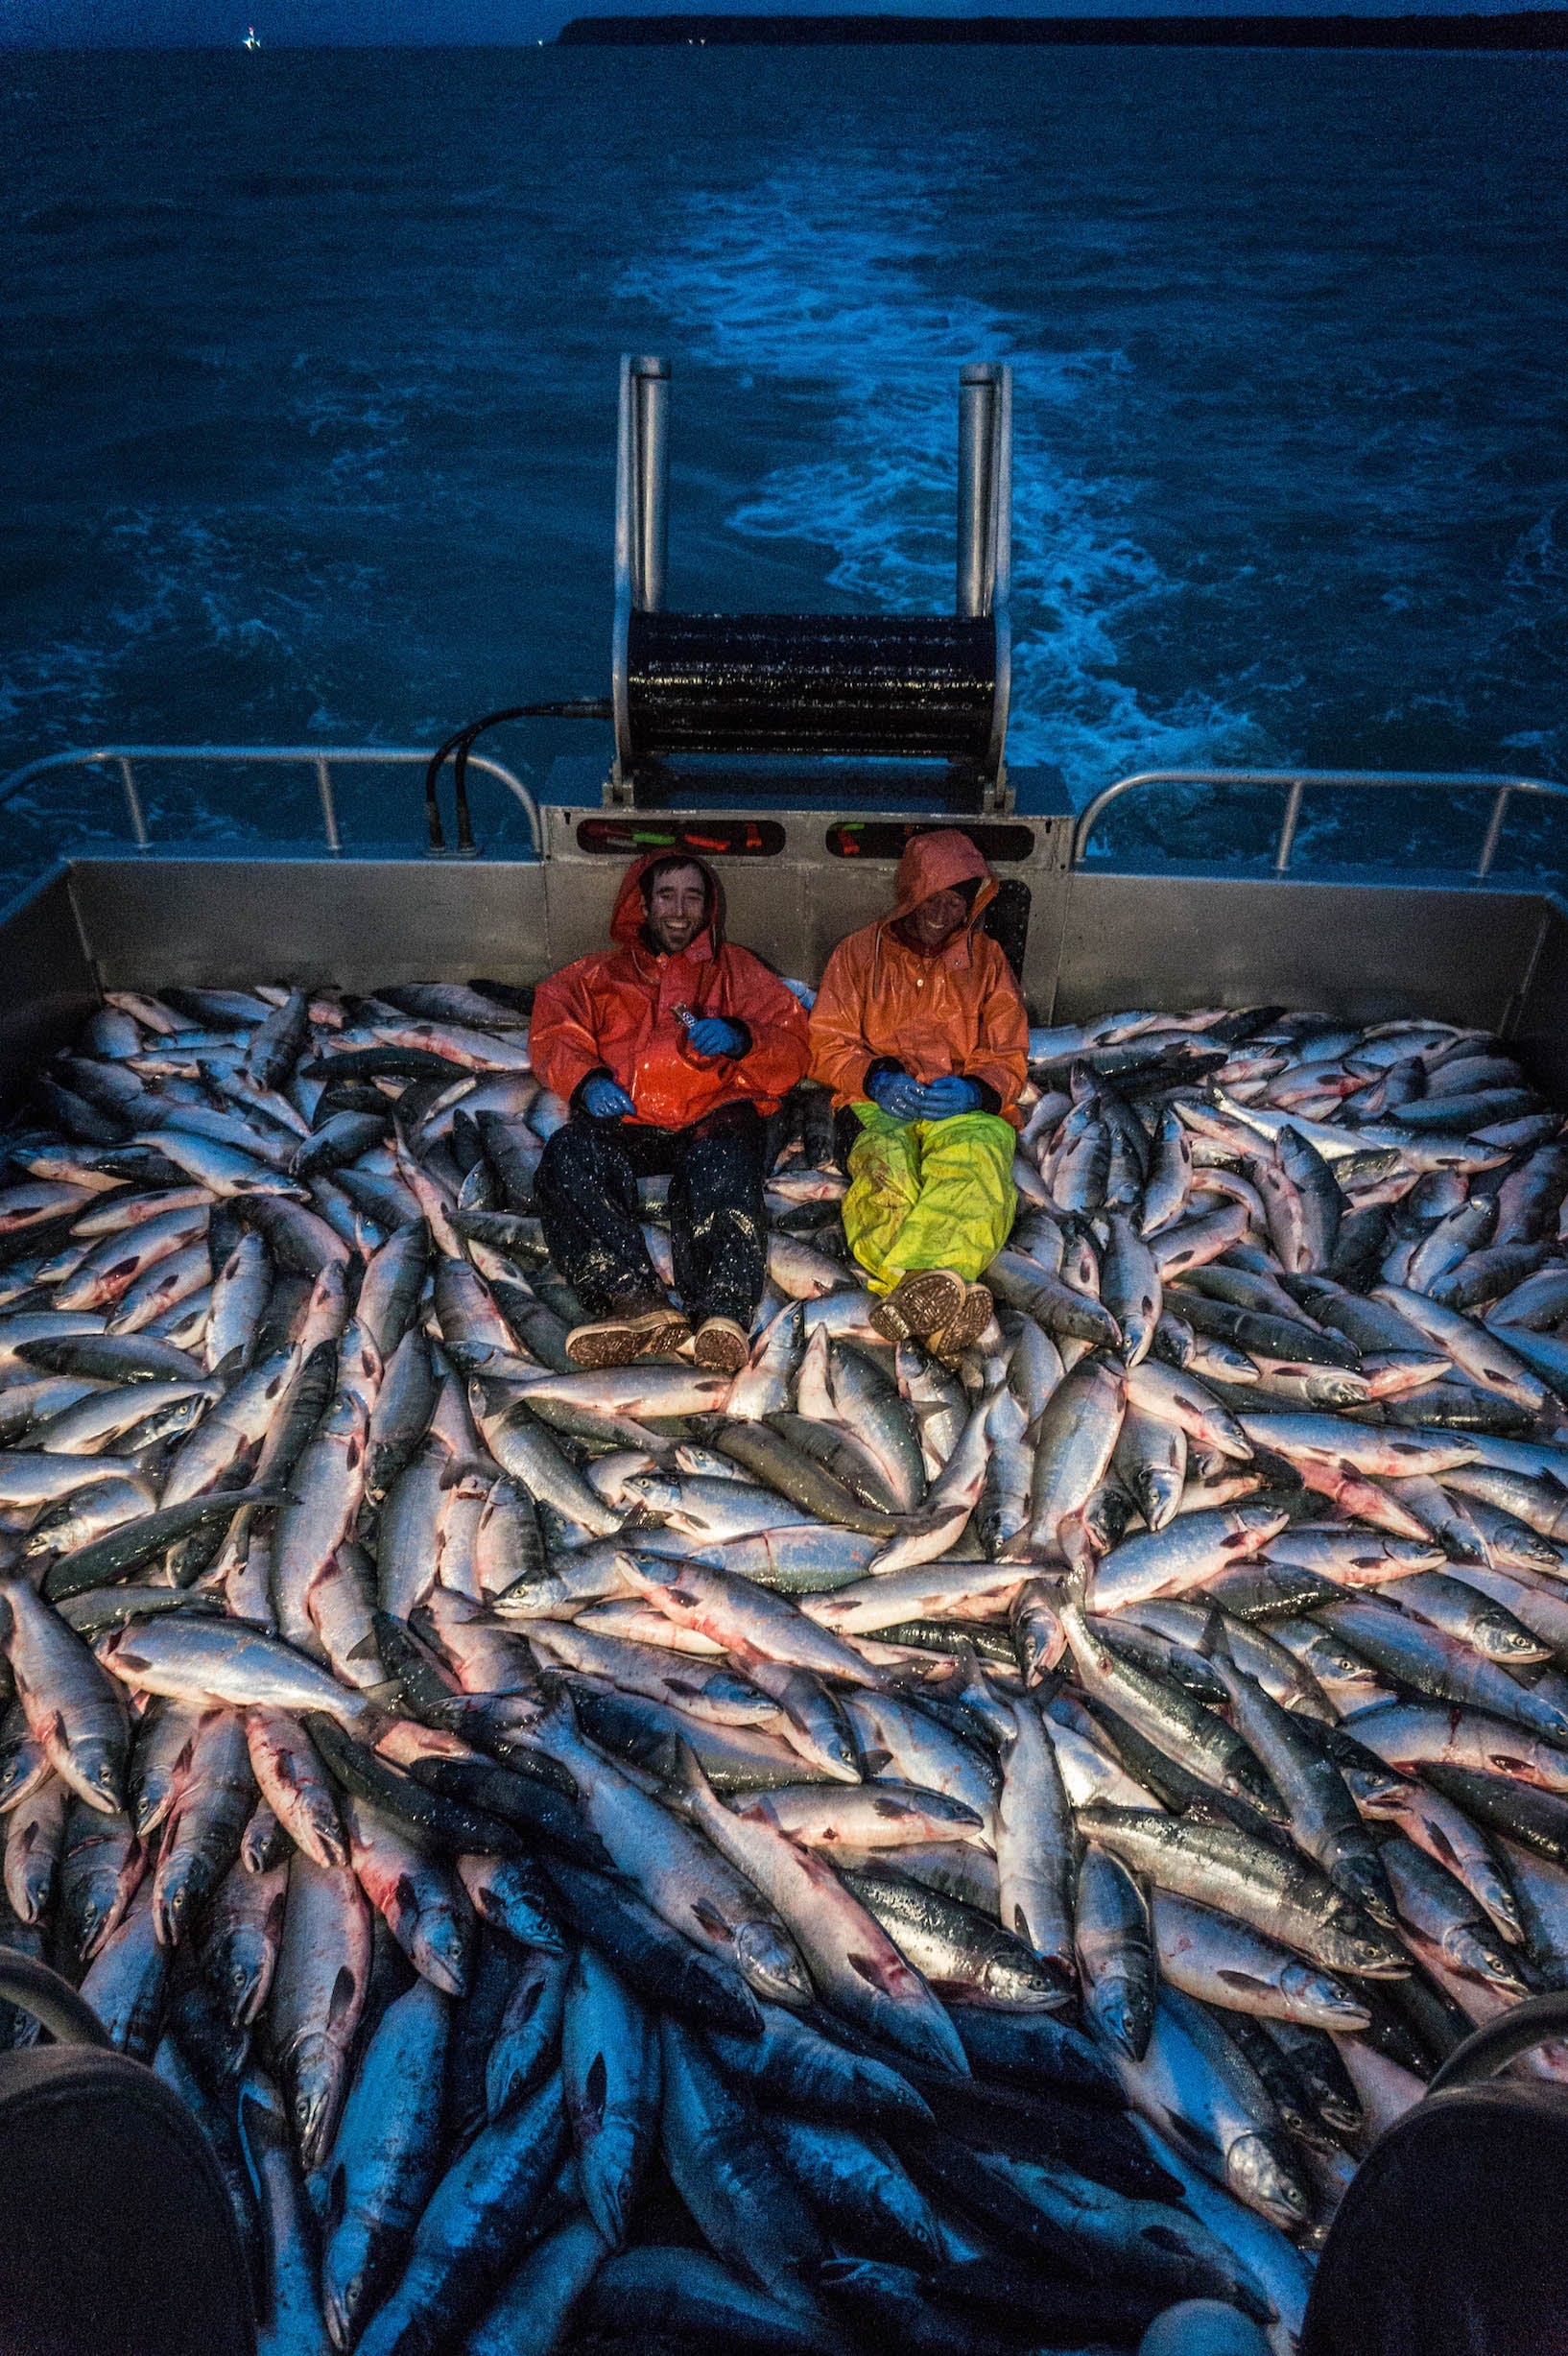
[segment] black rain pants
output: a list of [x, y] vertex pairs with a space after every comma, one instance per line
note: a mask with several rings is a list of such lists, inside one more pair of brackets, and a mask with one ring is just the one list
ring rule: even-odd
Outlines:
[[1441, 2093], [1416, 2106], [1383, 2135], [1352, 2182], [1337, 2213], [1315, 2278], [1300, 2344], [1301, 2356], [1568, 2356], [1568, 2091], [1559, 2083], [1500, 2079]]
[[658, 1305], [665, 1297], [641, 1235], [638, 1178], [670, 1174], [669, 1207], [676, 1290], [693, 1326], [717, 1314], [749, 1329], [766, 1279], [766, 1219], [762, 1191], [763, 1122], [752, 1105], [743, 1103], [725, 1106], [697, 1124], [675, 1130], [577, 1113], [548, 1140], [534, 1187], [548, 1249], [555, 1265], [593, 1318], [636, 1314]]

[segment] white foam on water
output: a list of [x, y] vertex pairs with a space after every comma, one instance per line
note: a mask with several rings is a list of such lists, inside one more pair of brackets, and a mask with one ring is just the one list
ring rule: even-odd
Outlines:
[[[13, 728], [35, 755], [108, 739], [182, 740], [311, 736], [364, 739], [338, 701], [333, 674], [337, 643], [351, 628], [369, 633], [381, 574], [372, 565], [317, 559], [300, 551], [284, 566], [260, 566], [242, 516], [233, 532], [221, 529], [207, 513], [163, 505], [112, 511], [102, 519], [100, 548], [116, 583], [113, 599], [90, 612], [88, 630], [10, 652], [0, 669], [0, 725]], [[124, 841], [127, 831], [117, 772], [84, 767], [47, 772], [7, 805], [5, 847], [13, 864], [0, 867], [0, 897], [34, 863], [30, 829], [45, 844]], [[168, 819], [181, 839], [240, 839], [268, 833], [268, 805], [247, 810], [243, 795], [213, 790], [194, 773], [153, 765], [139, 778], [143, 807], [155, 836]], [[184, 717], [190, 708], [235, 709], [241, 717], [202, 727]], [[288, 725], [269, 720], [273, 708], [288, 710]]]
[[935, 230], [938, 191], [918, 167], [846, 156], [836, 171], [783, 171], [742, 192], [694, 191], [670, 222], [667, 245], [621, 272], [615, 294], [668, 319], [678, 357], [815, 392], [801, 438], [830, 413], [829, 448], [780, 464], [725, 519], [744, 537], [821, 543], [831, 551], [822, 584], [857, 608], [950, 610], [953, 602], [957, 366], [977, 359], [1008, 360], [1014, 370], [1012, 762], [1055, 761], [1080, 799], [1131, 768], [1203, 765], [1257, 757], [1261, 736], [1246, 713], [1200, 682], [1170, 703], [1147, 696], [1120, 669], [1128, 626], [1177, 590], [1136, 535], [1129, 485], [1078, 475], [1057, 448], [1052, 428], [1083, 403], [1112, 399], [1130, 364], [1120, 350], [1099, 346], [1055, 355], [1031, 343], [1029, 322], [958, 290], [939, 296], [930, 284], [946, 259]]

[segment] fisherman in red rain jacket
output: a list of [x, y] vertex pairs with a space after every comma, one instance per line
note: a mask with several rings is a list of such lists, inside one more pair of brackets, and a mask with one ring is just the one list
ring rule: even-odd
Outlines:
[[[807, 1018], [794, 996], [758, 958], [725, 941], [723, 889], [705, 864], [682, 852], [636, 859], [621, 883], [610, 924], [615, 948], [578, 960], [538, 987], [529, 1039], [534, 1071], [570, 1107], [571, 1118], [548, 1140], [535, 1187], [549, 1254], [591, 1315], [565, 1345], [576, 1365], [598, 1368], [677, 1348], [695, 1333], [695, 1360], [714, 1371], [739, 1371], [748, 1353], [750, 1325], [766, 1277], [766, 1221], [762, 1191], [763, 1123], [805, 1071]], [[669, 1200], [677, 1310], [658, 1281], [641, 1233], [637, 1178], [669, 1173]]]

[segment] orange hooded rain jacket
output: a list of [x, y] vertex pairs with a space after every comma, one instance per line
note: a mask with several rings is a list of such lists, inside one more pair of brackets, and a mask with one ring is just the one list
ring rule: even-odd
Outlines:
[[[907, 845], [897, 871], [897, 904], [891, 916], [853, 933], [838, 945], [828, 961], [810, 1023], [811, 1076], [832, 1090], [836, 1108], [864, 1098], [868, 1069], [881, 1059], [892, 1059], [922, 1083], [952, 1073], [982, 1082], [994, 1089], [1002, 1115], [1019, 1127], [1016, 1099], [1027, 1074], [1028, 1013], [1004, 951], [978, 924], [998, 888], [984, 858], [962, 832], [945, 829], [915, 836]], [[932, 894], [972, 881], [980, 883], [967, 924], [935, 956], [923, 957], [900, 941], [891, 927]]]
[[[708, 922], [687, 949], [674, 956], [653, 950], [644, 938], [643, 876], [668, 852], [644, 853], [628, 868], [617, 895], [610, 927], [615, 948], [579, 959], [538, 986], [529, 1033], [532, 1066], [545, 1085], [568, 1103], [590, 1073], [606, 1070], [632, 1097], [638, 1122], [671, 1130], [696, 1123], [728, 1103], [750, 1102], [766, 1116], [804, 1072], [807, 1057], [806, 1017], [797, 1001], [756, 956], [725, 941], [723, 886], [701, 860], [691, 859], [707, 886]], [[722, 1015], [744, 1023], [751, 1039], [739, 1058], [700, 1059], [690, 1051], [677, 1007], [700, 1016]]]

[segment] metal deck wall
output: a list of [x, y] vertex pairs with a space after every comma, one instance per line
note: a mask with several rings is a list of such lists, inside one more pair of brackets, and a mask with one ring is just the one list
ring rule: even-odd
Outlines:
[[[150, 854], [69, 861], [14, 906], [0, 925], [0, 1086], [6, 1089], [76, 1030], [100, 988], [279, 981], [367, 988], [396, 980], [491, 978], [530, 982], [603, 939], [619, 862], [213, 857]], [[1075, 1020], [1107, 1008], [1260, 1004], [1319, 1007], [1360, 1021], [1420, 1013], [1514, 1035], [1543, 1083], [1568, 1094], [1568, 912], [1546, 892], [1414, 881], [1247, 878], [1209, 871], [1141, 873], [1085, 868], [1070, 875], [1036, 872], [1024, 979], [1034, 1020]], [[889, 904], [891, 865], [798, 860], [724, 863], [732, 936], [812, 982], [835, 940]]]

